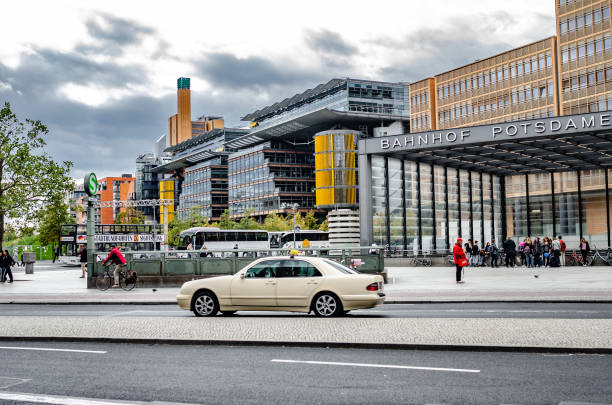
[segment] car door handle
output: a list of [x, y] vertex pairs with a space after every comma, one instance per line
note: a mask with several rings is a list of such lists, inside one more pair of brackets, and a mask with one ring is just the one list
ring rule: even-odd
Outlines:
[[276, 282], [274, 281], [269, 281], [264, 283], [267, 285], [276, 285]]
[[316, 281], [310, 281], [305, 284], [310, 285], [315, 285], [319, 283]]

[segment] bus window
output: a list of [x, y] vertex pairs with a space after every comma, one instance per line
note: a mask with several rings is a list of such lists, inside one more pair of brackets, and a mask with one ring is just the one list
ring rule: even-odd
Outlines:
[[268, 234], [264, 232], [257, 232], [256, 235], [256, 240], [259, 241], [267, 241], [268, 239]]
[[195, 241], [194, 248], [197, 249], [198, 249], [203, 245], [204, 241], [204, 236], [202, 232], [199, 232], [195, 234]]

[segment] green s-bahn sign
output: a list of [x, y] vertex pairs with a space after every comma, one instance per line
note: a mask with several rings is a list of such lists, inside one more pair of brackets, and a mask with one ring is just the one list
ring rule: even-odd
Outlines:
[[97, 193], [98, 189], [98, 184], [96, 175], [92, 172], [85, 176], [84, 181], [84, 189], [85, 193], [89, 196], [93, 196]]

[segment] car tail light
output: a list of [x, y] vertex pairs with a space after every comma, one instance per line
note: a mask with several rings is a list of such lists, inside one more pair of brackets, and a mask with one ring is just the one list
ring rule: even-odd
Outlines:
[[367, 291], [378, 291], [379, 289], [379, 283], [376, 282], [374, 283], [369, 284], [366, 288]]

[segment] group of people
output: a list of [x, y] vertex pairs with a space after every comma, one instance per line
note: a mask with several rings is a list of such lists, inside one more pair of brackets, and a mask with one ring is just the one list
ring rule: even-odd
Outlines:
[[[494, 238], [484, 246], [479, 246], [477, 241], [472, 242], [471, 238], [462, 246], [469, 266], [477, 267], [482, 266], [499, 267], [502, 258], [501, 254], [502, 250], [505, 255], [505, 267], [516, 267], [519, 259], [521, 265], [528, 268], [537, 267], [557, 267], [565, 265], [565, 257], [566, 245], [561, 235], [552, 238], [545, 237], [541, 239], [537, 237], [533, 240], [527, 236], [517, 247], [516, 242], [509, 237], [503, 243], [500, 250]], [[583, 263], [586, 263], [586, 257], [591, 248], [583, 237], [581, 241], [580, 248], [583, 258]]]
[[1, 282], [4, 283], [9, 279], [8, 283], [13, 283], [13, 276], [12, 272], [11, 267], [16, 265], [16, 263], [9, 253], [7, 249], [3, 251], [0, 251], [0, 260], [1, 278]]

